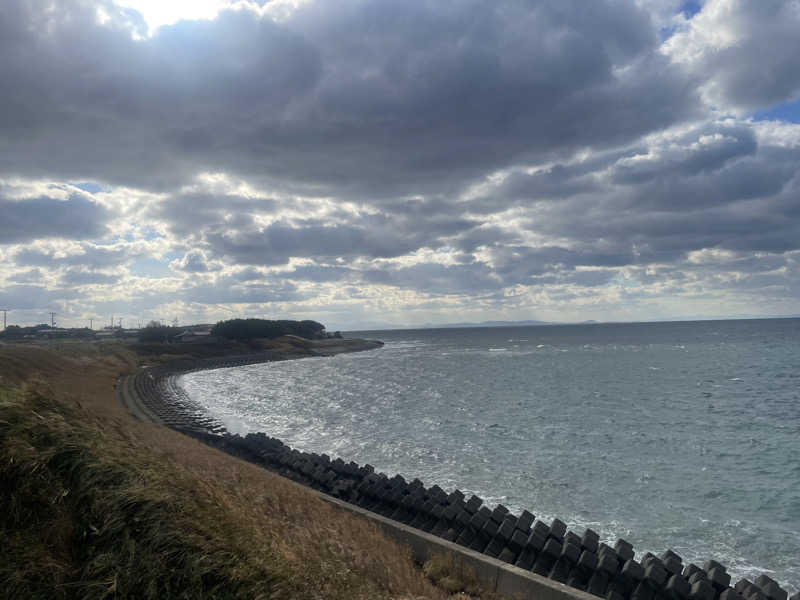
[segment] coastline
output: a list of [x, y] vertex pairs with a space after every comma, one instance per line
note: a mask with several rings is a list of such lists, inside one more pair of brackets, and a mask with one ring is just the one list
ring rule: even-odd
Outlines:
[[[549, 525], [537, 520], [526, 510], [517, 517], [501, 505], [491, 511], [476, 495], [468, 499], [458, 489], [448, 494], [436, 485], [427, 488], [418, 479], [408, 482], [399, 475], [393, 477], [374, 471], [373, 467], [292, 449], [279, 440], [260, 433], [245, 436], [229, 435], [220, 424], [203, 418], [177, 384], [179, 375], [192, 371], [373, 349], [383, 344], [358, 339], [363, 346], [328, 347], [327, 352], [263, 353], [207, 359], [180, 360], [160, 367], [142, 369], [125, 381], [126, 386], [133, 386], [133, 397], [150, 388], [157, 401], [148, 403], [146, 393], [135, 408], [143, 412], [141, 419], [164, 424], [227, 453], [258, 465], [339, 501], [386, 518], [391, 523], [411, 526], [410, 536], [416, 531], [473, 551], [485, 562], [487, 556], [534, 574], [603, 598], [613, 590], [622, 600], [633, 594], [666, 595], [683, 591], [678, 600], [744, 600], [756, 592], [771, 600], [786, 600], [785, 593], [776, 582], [763, 575], [753, 583], [742, 579], [735, 587], [725, 567], [711, 559], [700, 566], [682, 563], [682, 558], [669, 549], [659, 557], [648, 553], [636, 561], [632, 545], [621, 539], [612, 547], [600, 543], [596, 533], [588, 529], [582, 537], [568, 530], [558, 518]], [[121, 398], [125, 404], [126, 387], [121, 385]], [[579, 568], [584, 552], [588, 561]]]
[[306, 358], [332, 356], [339, 354], [366, 351], [381, 348], [384, 343], [376, 340], [350, 339], [331, 339], [327, 340], [312, 340], [305, 344], [295, 346], [291, 351], [271, 350], [243, 354], [203, 358], [189, 357], [176, 358], [161, 364], [140, 366], [134, 373], [120, 377], [117, 384], [117, 397], [122, 404], [133, 416], [142, 421], [163, 425], [189, 433], [204, 433], [221, 434], [226, 431], [223, 425], [206, 414], [204, 409], [189, 398], [177, 382], [180, 376], [191, 372]]
[[[0, 596], [43, 599], [112, 596], [120, 598], [163, 598], [192, 597], [293, 599], [327, 597], [333, 599], [409, 597], [445, 600], [450, 594], [434, 585], [401, 545], [382, 535], [371, 522], [342, 512], [310, 490], [257, 465], [216, 450], [192, 436], [133, 417], [119, 401], [115, 388], [121, 374], [134, 373], [143, 360], [153, 365], [180, 354], [209, 355], [208, 348], [165, 347], [156, 351], [119, 343], [76, 343], [0, 345], [0, 479], [0, 498], [4, 506], [25, 508], [6, 511], [0, 533], [5, 560], [0, 562]], [[245, 350], [249, 345], [229, 343], [222, 350]]]

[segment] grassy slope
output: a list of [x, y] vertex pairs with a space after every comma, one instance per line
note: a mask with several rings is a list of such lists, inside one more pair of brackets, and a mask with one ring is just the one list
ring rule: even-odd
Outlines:
[[0, 596], [34, 598], [439, 598], [446, 594], [431, 585], [398, 546], [385, 539], [368, 523], [339, 512], [295, 484], [202, 445], [175, 432], [131, 419], [119, 406], [112, 390], [115, 377], [135, 365], [136, 356], [118, 345], [63, 344], [55, 349], [0, 347], [0, 437], [0, 547], [5, 560], [0, 561]]

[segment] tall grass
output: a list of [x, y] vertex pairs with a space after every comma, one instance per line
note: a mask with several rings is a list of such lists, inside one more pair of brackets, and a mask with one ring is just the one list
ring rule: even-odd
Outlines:
[[370, 524], [340, 513], [298, 486], [167, 430], [103, 416], [80, 406], [70, 406], [39, 391], [0, 390], [0, 598], [200, 598], [440, 598], [445, 595], [428, 583], [403, 551], [379, 535]]

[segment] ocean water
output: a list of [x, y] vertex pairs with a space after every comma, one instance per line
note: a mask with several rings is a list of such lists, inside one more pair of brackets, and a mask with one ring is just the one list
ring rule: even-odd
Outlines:
[[199, 372], [183, 377], [180, 384], [233, 432], [263, 431], [305, 451], [323, 452], [448, 489], [457, 488], [518, 511], [527, 509], [546, 520], [558, 516], [579, 534], [589, 526], [611, 543], [621, 536], [634, 544], [637, 554], [673, 549], [688, 563], [712, 558], [727, 565], [734, 579], [766, 572], [793, 593], [800, 588], [800, 319], [757, 320], [358, 332], [350, 336], [384, 340], [385, 347], [377, 351]]

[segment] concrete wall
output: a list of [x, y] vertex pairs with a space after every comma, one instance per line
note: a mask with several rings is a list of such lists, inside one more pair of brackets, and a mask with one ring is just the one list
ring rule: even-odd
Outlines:
[[[220, 366], [217, 361], [193, 362], [180, 368], [154, 369], [121, 380], [118, 389], [124, 402], [141, 408], [142, 418], [158, 421], [238, 457], [253, 462], [317, 491], [329, 502], [372, 521], [389, 536], [410, 547], [416, 560], [421, 563], [440, 553], [451, 556], [457, 568], [472, 570], [485, 589], [512, 597], [546, 600], [587, 600], [600, 597], [610, 600], [800, 600], [800, 593], [790, 598], [778, 584], [764, 574], [753, 581], [741, 580], [733, 587], [725, 567], [711, 559], [700, 566], [682, 563], [682, 558], [670, 549], [658, 556], [646, 552], [636, 560], [632, 545], [620, 538], [613, 547], [600, 542], [599, 534], [589, 529], [578, 535], [557, 518], [546, 524], [527, 511], [515, 516], [503, 506], [487, 507], [477, 495], [468, 499], [458, 490], [448, 493], [436, 485], [427, 487], [420, 481], [375, 472], [373, 467], [313, 453], [300, 452], [263, 433], [240, 436], [213, 430], [219, 426], [194, 409], [189, 399], [174, 386], [174, 375], [182, 370]], [[234, 365], [252, 361], [252, 357], [233, 357]]]
[[395, 521], [324, 494], [320, 493], [321, 497], [342, 510], [359, 516], [373, 523], [388, 537], [409, 548], [415, 561], [422, 565], [435, 556], [449, 556], [453, 562], [455, 576], [474, 576], [484, 590], [521, 600], [597, 600], [597, 597], [505, 563]]

